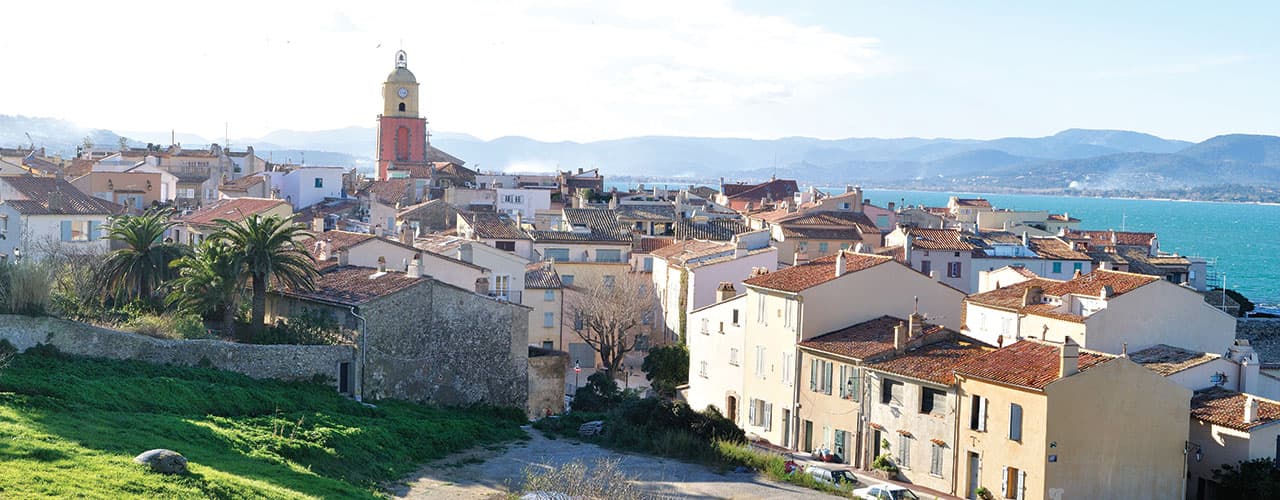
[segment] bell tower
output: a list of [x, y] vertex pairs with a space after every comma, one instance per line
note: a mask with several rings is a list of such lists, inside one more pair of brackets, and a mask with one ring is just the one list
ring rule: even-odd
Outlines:
[[426, 163], [427, 140], [426, 131], [426, 119], [419, 116], [419, 84], [413, 74], [407, 67], [407, 54], [402, 50], [395, 54], [395, 66], [383, 84], [382, 95], [384, 103], [383, 111], [378, 117], [378, 179], [383, 180], [387, 179], [387, 171], [395, 165], [421, 165]]

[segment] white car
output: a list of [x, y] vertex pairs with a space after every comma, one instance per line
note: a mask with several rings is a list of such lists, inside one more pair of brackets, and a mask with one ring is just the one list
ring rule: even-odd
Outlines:
[[855, 498], [867, 500], [919, 500], [919, 497], [909, 490], [904, 487], [890, 484], [880, 484], [864, 488], [856, 489], [852, 492]]

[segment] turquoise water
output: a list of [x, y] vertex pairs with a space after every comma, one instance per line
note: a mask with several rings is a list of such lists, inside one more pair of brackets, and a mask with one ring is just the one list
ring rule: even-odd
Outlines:
[[[1030, 210], [1047, 210], [1054, 213], [1066, 212], [1082, 220], [1083, 229], [1145, 231], [1158, 233], [1161, 250], [1191, 256], [1200, 256], [1216, 261], [1215, 268], [1219, 275], [1225, 275], [1227, 287], [1237, 290], [1254, 302], [1268, 308], [1280, 308], [1280, 206], [1230, 203], [1092, 198], [1007, 194], [981, 195], [990, 200], [996, 208]], [[864, 196], [878, 206], [885, 206], [888, 202], [944, 206], [952, 193], [934, 192], [867, 190]], [[623, 184], [610, 182], [609, 187], [627, 188]], [[669, 189], [678, 189], [686, 185], [670, 184]]]

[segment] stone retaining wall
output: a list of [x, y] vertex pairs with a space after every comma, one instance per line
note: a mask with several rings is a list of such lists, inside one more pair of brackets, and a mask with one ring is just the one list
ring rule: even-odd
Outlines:
[[142, 361], [154, 363], [196, 366], [202, 364], [219, 369], [241, 373], [252, 377], [286, 380], [310, 380], [318, 375], [326, 378], [330, 384], [336, 384], [340, 363], [355, 361], [355, 349], [350, 346], [267, 345], [242, 344], [215, 340], [171, 340], [154, 338], [51, 317], [32, 317], [17, 315], [0, 315], [0, 339], [6, 339], [22, 352], [38, 344], [52, 345], [62, 352], [80, 356]]

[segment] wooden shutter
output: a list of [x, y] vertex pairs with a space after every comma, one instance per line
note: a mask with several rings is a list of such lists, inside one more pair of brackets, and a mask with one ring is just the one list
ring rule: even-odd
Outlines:
[[980, 407], [978, 423], [978, 430], [984, 432], [987, 430], [986, 425], [987, 416], [988, 402], [987, 398], [980, 398]]

